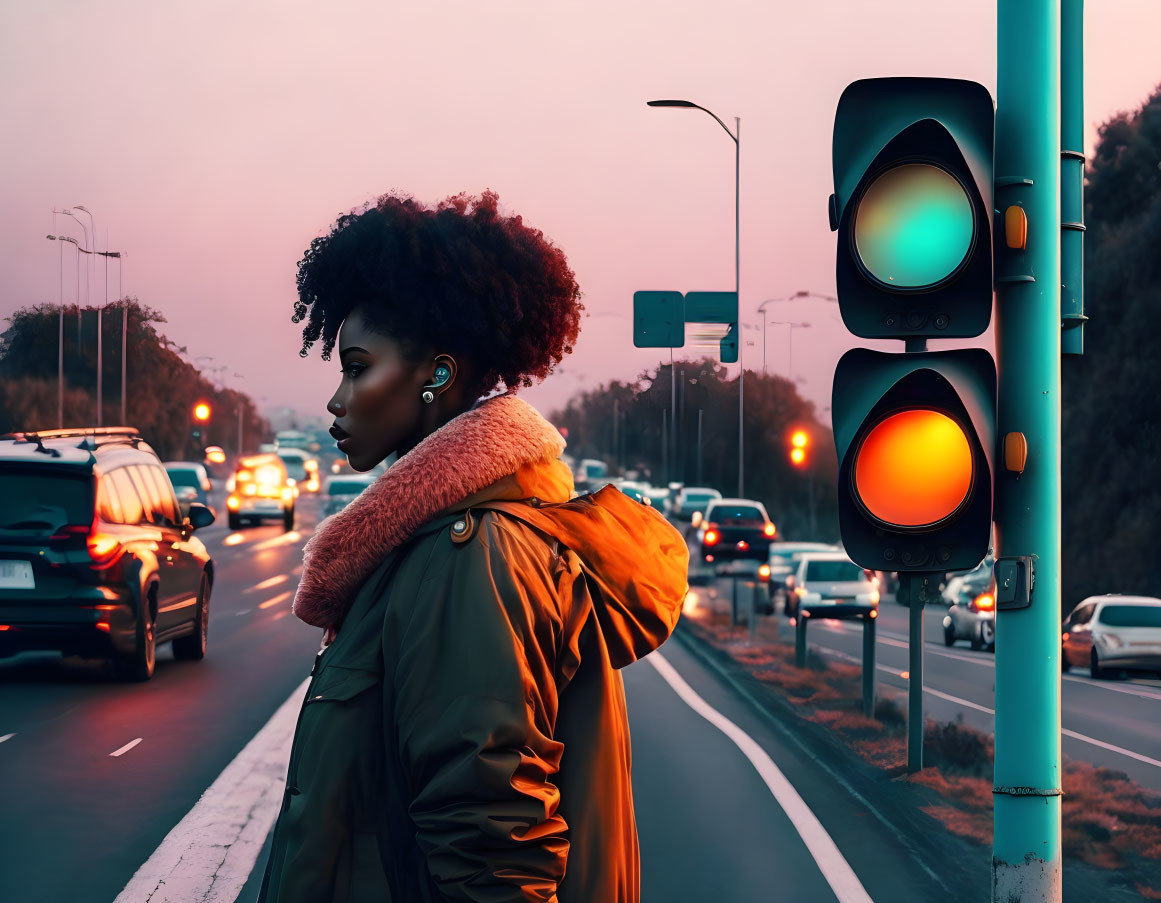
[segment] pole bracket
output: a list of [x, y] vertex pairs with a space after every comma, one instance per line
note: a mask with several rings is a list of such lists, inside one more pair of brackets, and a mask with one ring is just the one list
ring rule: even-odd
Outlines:
[[1014, 787], [994, 787], [992, 793], [1020, 797], [1040, 797], [1047, 798], [1065, 795], [1061, 788], [1041, 788], [1012, 786]]

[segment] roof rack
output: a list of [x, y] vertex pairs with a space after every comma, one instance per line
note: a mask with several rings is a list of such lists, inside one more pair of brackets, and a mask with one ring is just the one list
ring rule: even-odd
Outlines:
[[78, 437], [90, 437], [94, 438], [113, 437], [139, 437], [138, 428], [125, 426], [112, 426], [110, 427], [80, 427], [49, 430], [43, 430], [8, 433], [0, 438], [27, 441], [34, 441], [38, 438], [43, 439], [54, 439]]

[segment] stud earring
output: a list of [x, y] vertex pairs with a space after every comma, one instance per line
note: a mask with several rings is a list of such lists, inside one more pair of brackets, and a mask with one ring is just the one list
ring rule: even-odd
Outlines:
[[434, 393], [429, 390], [422, 392], [422, 398], [425, 403], [432, 403], [434, 399]]

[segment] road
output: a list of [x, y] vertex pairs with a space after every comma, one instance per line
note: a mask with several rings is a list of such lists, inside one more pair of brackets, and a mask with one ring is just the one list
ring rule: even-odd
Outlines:
[[[110, 682], [98, 663], [33, 652], [0, 662], [0, 769], [7, 779], [0, 823], [0, 900], [93, 903], [148, 898], [141, 889], [151, 870], [172, 868], [164, 860], [173, 845], [199, 846], [216, 864], [180, 877], [175, 867], [165, 889], [169, 900], [253, 900], [266, 856], [259, 846], [281, 798], [286, 758], [268, 776], [255, 772], [251, 781], [274, 786], [275, 793], [256, 799], [246, 817], [263, 829], [256, 844], [234, 843], [235, 854], [220, 861], [239, 830], [211, 816], [197, 835], [182, 832], [281, 712], [293, 721], [321, 635], [289, 612], [304, 543], [318, 521], [318, 499], [302, 499], [297, 530], [286, 535], [276, 525], [231, 532], [217, 524], [199, 533], [217, 562], [207, 657], [201, 662], [175, 661], [168, 646], [160, 647], [155, 678], [144, 684]], [[678, 640], [671, 640], [660, 653], [624, 671], [634, 748], [634, 786], [646, 903], [780, 898], [795, 900], [923, 900], [945, 891], [920, 872], [909, 849], [889, 832], [866, 830], [872, 816], [790, 739], [755, 712]]]
[[[1095, 680], [1076, 671], [1062, 676], [1062, 752], [1066, 757], [1123, 772], [1143, 786], [1161, 791], [1161, 681], [1150, 679]], [[994, 653], [971, 650], [965, 640], [948, 649], [944, 643], [942, 622], [947, 606], [934, 604], [924, 607], [925, 716], [948, 722], [962, 716], [963, 722], [991, 733], [994, 729], [995, 689]], [[877, 672], [880, 683], [906, 690], [909, 665], [909, 610], [886, 596], [880, 605], [877, 627]], [[808, 646], [847, 662], [861, 663], [862, 627], [855, 622], [829, 620], [810, 623]], [[706, 596], [721, 611], [729, 612], [733, 580], [723, 576], [715, 580]], [[740, 618], [745, 619], [752, 583], [739, 580]], [[793, 627], [780, 614], [780, 635], [793, 644]], [[691, 545], [691, 557], [696, 558], [697, 550]], [[1000, 630], [996, 642], [1003, 642]]]

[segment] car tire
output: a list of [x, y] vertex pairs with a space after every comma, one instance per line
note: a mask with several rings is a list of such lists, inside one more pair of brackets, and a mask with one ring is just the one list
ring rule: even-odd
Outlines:
[[1090, 656], [1090, 675], [1092, 679], [1108, 679], [1111, 675], [1108, 669], [1103, 668], [1100, 664], [1098, 654], [1096, 650], [1092, 648]]
[[984, 644], [980, 634], [980, 628], [978, 624], [970, 637], [970, 646], [972, 650], [978, 651], [982, 649]]
[[947, 625], [944, 629], [944, 636], [945, 646], [949, 647], [953, 646], [957, 638], [955, 629], [953, 625]]
[[995, 631], [994, 624], [990, 625], [985, 621], [981, 621], [979, 627], [981, 638], [981, 643], [986, 651], [994, 652], [995, 646]]
[[1070, 671], [1070, 666], [1065, 649], [1062, 646], [1061, 653], [1061, 673], [1067, 673]]
[[295, 521], [295, 512], [293, 507], [283, 514], [283, 522], [284, 532], [289, 532], [294, 529]]
[[231, 512], [228, 515], [228, 525], [230, 530], [238, 530], [241, 525], [241, 519], [238, 515]]
[[152, 611], [156, 592], [151, 590], [145, 601], [146, 602], [137, 623], [136, 647], [133, 653], [123, 658], [116, 659], [114, 663], [115, 674], [120, 680], [130, 682], [142, 682], [151, 679], [155, 671], [156, 657], [155, 621]]
[[175, 658], [179, 660], [198, 661], [204, 658], [206, 652], [208, 629], [210, 594], [211, 585], [207, 574], [203, 572], [201, 576], [198, 594], [198, 602], [195, 610], [194, 633], [173, 640], [172, 647]]

